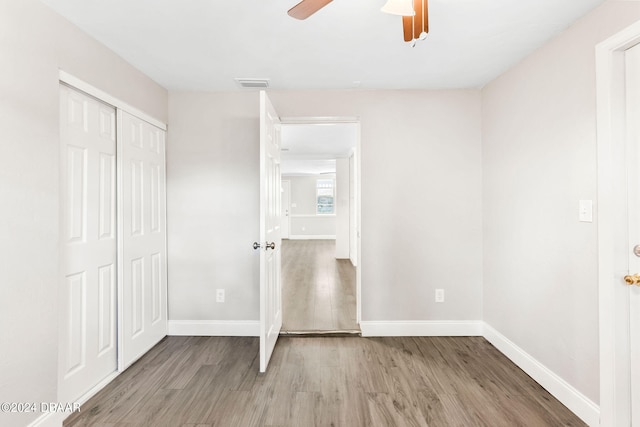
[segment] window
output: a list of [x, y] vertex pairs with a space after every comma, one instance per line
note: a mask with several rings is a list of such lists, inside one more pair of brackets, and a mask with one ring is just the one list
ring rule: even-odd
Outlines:
[[317, 207], [316, 214], [334, 214], [334, 179], [318, 179], [316, 183], [316, 197]]

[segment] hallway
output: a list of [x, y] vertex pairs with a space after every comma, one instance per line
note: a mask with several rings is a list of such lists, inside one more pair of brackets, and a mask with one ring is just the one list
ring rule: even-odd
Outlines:
[[335, 260], [335, 240], [282, 240], [282, 275], [283, 331], [332, 331], [359, 330], [356, 313], [356, 271], [349, 260]]

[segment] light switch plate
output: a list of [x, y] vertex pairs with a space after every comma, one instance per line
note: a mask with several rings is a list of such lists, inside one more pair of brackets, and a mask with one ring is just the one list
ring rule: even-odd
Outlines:
[[579, 200], [579, 222], [593, 222], [593, 204], [592, 200]]

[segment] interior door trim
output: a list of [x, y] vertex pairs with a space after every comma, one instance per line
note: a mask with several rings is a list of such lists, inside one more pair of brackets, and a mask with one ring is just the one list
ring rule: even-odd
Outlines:
[[595, 51], [596, 73], [597, 138], [598, 240], [599, 333], [600, 359], [600, 426], [619, 425], [620, 414], [617, 408], [619, 402], [629, 398], [623, 394], [631, 392], [618, 384], [616, 379], [625, 374], [621, 370], [625, 356], [615, 336], [625, 335], [619, 331], [629, 330], [629, 323], [625, 324], [616, 314], [619, 308], [621, 292], [626, 291], [623, 285], [615, 286], [615, 281], [622, 278], [620, 269], [616, 267], [618, 239], [616, 227], [618, 223], [616, 213], [626, 203], [626, 196], [619, 194], [620, 184], [626, 188], [627, 182], [621, 183], [616, 171], [621, 167], [620, 153], [626, 143], [624, 68], [624, 51], [640, 42], [640, 21], [628, 27], [597, 45]]

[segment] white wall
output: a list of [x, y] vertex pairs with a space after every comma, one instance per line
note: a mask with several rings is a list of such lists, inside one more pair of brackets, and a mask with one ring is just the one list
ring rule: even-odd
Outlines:
[[578, 223], [578, 200], [596, 200], [595, 44], [640, 18], [640, 2], [609, 1], [576, 23], [568, 30], [483, 89], [483, 119], [484, 319], [490, 325], [596, 403], [599, 399], [597, 254], [596, 223]]
[[[360, 116], [362, 138], [362, 320], [477, 320], [481, 318], [482, 243], [481, 200], [480, 92], [476, 90], [448, 91], [314, 91], [270, 92], [270, 97], [281, 116]], [[170, 119], [168, 153], [169, 276], [170, 320], [255, 320], [259, 319], [258, 302], [257, 255], [250, 247], [258, 234], [258, 104], [256, 93], [176, 93], [170, 93]], [[227, 303], [215, 304], [214, 291], [217, 287], [227, 287]], [[434, 301], [434, 288], [446, 289], [446, 303], [437, 305]]]
[[[163, 121], [167, 120], [167, 92], [159, 86], [36, 0], [3, 0], [0, 4], [0, 50], [3, 64], [0, 68], [0, 185], [0, 281], [2, 288], [0, 303], [0, 402], [55, 402], [57, 389], [58, 317], [58, 256], [59, 106], [58, 70], [62, 69], [82, 79]], [[26, 425], [40, 414], [0, 414], [0, 425]]]

